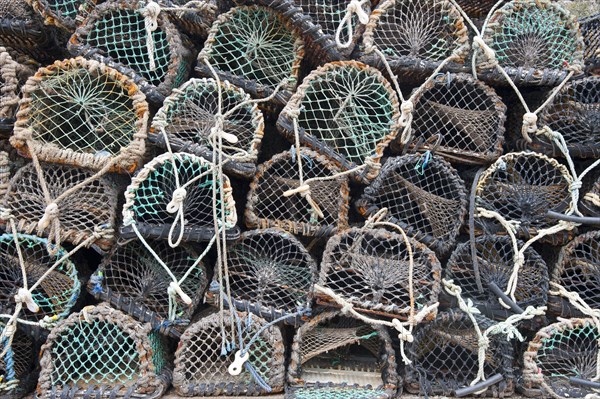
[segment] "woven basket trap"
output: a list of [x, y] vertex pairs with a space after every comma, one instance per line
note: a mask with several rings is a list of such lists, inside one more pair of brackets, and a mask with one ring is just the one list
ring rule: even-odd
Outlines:
[[600, 13], [579, 20], [580, 29], [584, 40], [584, 49], [585, 47], [584, 58], [587, 72], [594, 75], [600, 74]]
[[[6, 399], [15, 399], [23, 397], [32, 391], [35, 387], [37, 376], [35, 369], [37, 357], [37, 346], [32, 339], [21, 331], [17, 330], [10, 346], [3, 358], [0, 358], [0, 375], [1, 379], [0, 386], [0, 395]], [[4, 323], [0, 323], [0, 330], [5, 328]], [[4, 345], [0, 345], [0, 348], [4, 349]]]
[[580, 208], [582, 212], [588, 216], [595, 217], [600, 217], [600, 176], [594, 184], [590, 191], [586, 193], [582, 199]]
[[207, 37], [211, 26], [217, 17], [219, 0], [203, 0], [200, 2], [192, 4], [187, 0], [159, 0], [162, 6], [174, 8], [184, 7], [194, 9], [187, 11], [179, 11], [169, 12], [170, 17], [180, 29], [181, 31], [190, 36], [203, 40]]

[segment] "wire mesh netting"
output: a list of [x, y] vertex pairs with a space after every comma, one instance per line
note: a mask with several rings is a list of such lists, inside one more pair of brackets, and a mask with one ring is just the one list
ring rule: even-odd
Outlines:
[[111, 171], [132, 172], [140, 161], [145, 149], [148, 107], [143, 95], [129, 78], [115, 70], [99, 63], [80, 58], [56, 62], [50, 66], [39, 70], [25, 85], [11, 143], [23, 154], [29, 157], [33, 151], [40, 160], [97, 169], [101, 169], [108, 163], [113, 163]]
[[257, 228], [278, 227], [295, 234], [310, 236], [332, 235], [338, 230], [342, 230], [348, 227], [349, 187], [346, 176], [339, 176], [334, 179], [309, 182], [312, 200], [317, 204], [323, 214], [323, 218], [319, 218], [309, 202], [300, 195], [284, 196], [284, 192], [298, 188], [301, 184], [298, 173], [297, 156], [301, 156], [304, 179], [329, 177], [339, 173], [339, 169], [325, 157], [305, 148], [277, 154], [270, 160], [259, 166], [255, 177], [250, 186], [245, 214], [245, 223], [250, 228]]
[[[600, 280], [600, 231], [593, 231], [577, 237], [561, 249], [557, 262], [553, 271], [551, 281], [559, 284], [568, 291], [576, 293], [593, 309], [600, 308], [600, 293], [598, 289]], [[568, 299], [558, 296], [550, 295], [548, 303], [549, 311], [556, 315], [563, 317], [582, 317], [581, 312], [571, 305]]]
[[[475, 245], [476, 267], [474, 260], [471, 247], [469, 242], [459, 244], [452, 254], [446, 268], [445, 279], [452, 280], [462, 288], [463, 297], [470, 298], [475, 306], [484, 314], [491, 319], [503, 320], [514, 313], [500, 304], [498, 296], [490, 288], [490, 284], [495, 284], [501, 291], [505, 292], [514, 269], [515, 259], [514, 247], [509, 236], [483, 236], [475, 239]], [[547, 302], [549, 281], [547, 266], [543, 259], [533, 248], [529, 247], [524, 253], [524, 261], [518, 272], [518, 279], [514, 295], [518, 306], [524, 309], [530, 306], [544, 306]], [[519, 249], [523, 246], [523, 242], [517, 241]]]
[[[35, 386], [35, 380], [37, 376], [35, 369], [37, 356], [36, 353], [37, 346], [32, 339], [21, 331], [17, 331], [13, 337], [13, 339], [2, 358], [0, 358], [0, 394], [4, 398], [21, 398], [30, 392]], [[5, 324], [0, 322], [0, 329], [4, 330]], [[0, 348], [5, 349], [4, 343]]]
[[[411, 307], [409, 271], [409, 254], [403, 236], [381, 229], [353, 228], [330, 238], [323, 255], [318, 285], [329, 288], [351, 302], [357, 310], [406, 319]], [[409, 239], [413, 261], [413, 297], [415, 309], [420, 309], [437, 301], [440, 288], [441, 266], [435, 254], [424, 245], [413, 239]]]
[[570, 379], [575, 378], [583, 382], [590, 382], [596, 375], [596, 368], [600, 335], [597, 328], [591, 319], [562, 319], [562, 320], [541, 329], [529, 344], [528, 348], [524, 355], [524, 365], [523, 376], [526, 386], [530, 388], [542, 388], [542, 397], [567, 398], [582, 398], [597, 392], [590, 385], [586, 386]]
[[[206, 39], [211, 26], [217, 17], [218, 7], [218, 0], [206, 0], [196, 1], [192, 3], [187, 0], [160, 0], [161, 6], [175, 9], [175, 11], [168, 13], [176, 24], [185, 34], [202, 39]], [[182, 7], [186, 11], [179, 11]]]
[[114, 0], [97, 5], [77, 29], [69, 42], [69, 50], [74, 54], [98, 60], [128, 75], [132, 75], [151, 103], [161, 103], [174, 87], [181, 85], [187, 78], [190, 72], [194, 54], [189, 49], [193, 47], [162, 12], [156, 18], [157, 29], [147, 32], [145, 16], [147, 3], [143, 0]]
[[[112, 230], [116, 222], [116, 211], [119, 192], [113, 183], [104, 176], [87, 182], [95, 174], [89, 170], [59, 165], [43, 164], [41, 169], [43, 176], [39, 176], [33, 164], [29, 163], [17, 171], [10, 181], [6, 194], [3, 199], [3, 205], [15, 219], [18, 231], [29, 233], [35, 232], [46, 235], [52, 235], [54, 226], [52, 222], [46, 227], [40, 226], [40, 221], [47, 216], [46, 212], [48, 205], [39, 177], [43, 178], [51, 199], [57, 205], [58, 213], [55, 219], [59, 221], [59, 232], [61, 241], [69, 242], [77, 245], [92, 237], [102, 229], [100, 236], [89, 244], [94, 244], [105, 250], [112, 246], [114, 237]], [[62, 193], [84, 183], [85, 184], [66, 196]]]
[[600, 176], [593, 185], [593, 187], [586, 193], [582, 199], [581, 204], [581, 211], [585, 214], [589, 216], [596, 217], [600, 217]]
[[[226, 134], [234, 135], [238, 141], [234, 143], [223, 140], [222, 153], [224, 170], [237, 176], [249, 178], [255, 175], [255, 166], [264, 132], [264, 117], [256, 104], [249, 103], [250, 97], [241, 89], [237, 88], [226, 81], [218, 85], [214, 79], [191, 79], [165, 100], [164, 104], [154, 118], [149, 136], [150, 140], [165, 148], [166, 146], [165, 133], [172, 149], [176, 151], [189, 152], [212, 161], [213, 157], [212, 145], [213, 131], [218, 122], [219, 115], [222, 119], [222, 131]], [[221, 109], [219, 109], [219, 89], [221, 93]]]
[[[433, 322], [418, 327], [414, 335], [414, 342], [408, 344], [407, 348], [412, 364], [406, 368], [405, 386], [406, 390], [415, 394], [440, 395], [452, 396], [457, 389], [469, 386], [476, 378], [479, 366], [478, 354], [479, 350], [479, 341], [473, 323], [467, 315], [459, 310], [452, 310], [438, 314]], [[492, 335], [484, 357], [484, 373], [488, 378], [499, 373], [503, 376], [503, 380], [497, 384], [490, 386], [483, 396], [488, 397], [499, 397], [510, 396], [513, 391], [513, 347], [504, 335]], [[493, 322], [483, 316], [475, 314], [475, 318], [482, 331], [491, 326]]]
[[[493, 162], [501, 155], [505, 129], [504, 125], [506, 118], [506, 107], [493, 89], [465, 74], [447, 74], [436, 77], [417, 98], [411, 128], [413, 141], [422, 140], [427, 143], [436, 136], [440, 137], [435, 151], [444, 157], [458, 163], [479, 164]], [[400, 146], [396, 141], [393, 146]]]
[[403, 228], [407, 233], [427, 245], [438, 253], [446, 253], [453, 247], [466, 213], [467, 197], [465, 186], [455, 169], [440, 157], [433, 155], [425, 164], [425, 155], [409, 154], [402, 156], [388, 159], [377, 178], [365, 190], [363, 195], [356, 203], [359, 212], [367, 217], [386, 207], [389, 220]]
[[471, 19], [481, 20], [481, 19], [486, 17], [490, 11], [498, 1], [496, 0], [457, 0], [456, 2], [464, 11]]
[[600, 13], [579, 20], [580, 29], [583, 37], [585, 50], [584, 53], [584, 58], [587, 72], [596, 75], [600, 74]]
[[[297, 330], [292, 348], [291, 359], [288, 371], [288, 381], [295, 398], [329, 398], [333, 397], [348, 399], [357, 397], [352, 395], [358, 393], [360, 398], [388, 398], [393, 396], [401, 384], [396, 369], [395, 354], [391, 344], [391, 339], [386, 329], [378, 326], [372, 327], [357, 320], [343, 316], [337, 312], [325, 312], [316, 316]], [[331, 391], [337, 396], [325, 396]]]
[[223, 321], [218, 313], [206, 316], [190, 326], [182, 336], [175, 356], [175, 366], [172, 383], [180, 396], [199, 396], [244, 395], [255, 396], [268, 393], [267, 389], [257, 382], [257, 377], [269, 386], [272, 394], [283, 391], [284, 381], [284, 346], [280, 328], [274, 325], [266, 326], [266, 322], [258, 316], [241, 312], [234, 315], [225, 309], [223, 316], [226, 322], [224, 326], [227, 337], [232, 336], [230, 318], [235, 316], [239, 332], [234, 332], [243, 348], [236, 342], [238, 350], [245, 349], [249, 357], [246, 363], [251, 369], [245, 367], [239, 375], [232, 375], [227, 371], [234, 358], [234, 351], [223, 355], [222, 348], [225, 344], [222, 333]]
[[74, 32], [76, 25], [76, 19], [80, 6], [85, 3], [95, 4], [95, 0], [26, 0], [44, 19], [45, 24], [57, 26], [70, 32]]
[[[61, 259], [67, 253], [60, 247], [54, 256], [48, 252], [46, 240], [35, 236], [20, 234], [15, 236], [11, 234], [2, 234], [0, 238], [0, 309], [3, 314], [14, 314], [16, 303], [14, 297], [24, 285], [26, 277], [27, 287], [33, 287], [44, 274], [46, 275], [39, 285], [32, 292], [32, 298], [39, 308], [38, 312], [32, 312], [24, 306], [19, 315], [21, 319], [33, 322], [50, 322], [59, 320], [69, 315], [80, 294], [80, 283], [75, 265], [68, 259]], [[50, 268], [59, 261], [58, 266], [49, 272]], [[19, 250], [24, 261], [21, 267]], [[22, 266], [23, 266], [26, 276], [23, 275]]]
[[88, 283], [88, 289], [96, 298], [110, 302], [113, 306], [131, 315], [138, 320], [151, 323], [153, 327], [171, 335], [178, 335], [170, 327], [189, 320], [201, 300], [208, 283], [207, 271], [203, 263], [195, 264], [198, 256], [194, 250], [183, 245], [173, 248], [163, 241], [150, 241], [149, 244], [153, 251], [178, 281], [194, 266], [192, 271], [179, 286], [193, 302], [188, 306], [179, 296], [175, 296], [175, 320], [169, 320], [170, 305], [168, 289], [172, 279], [154, 255], [138, 241], [131, 241], [126, 244], [115, 246], [109, 255], [105, 257]]
[[19, 101], [22, 86], [30, 75], [34, 75], [34, 70], [28, 65], [21, 64], [13, 59], [6, 48], [0, 46], [0, 133], [11, 133], [14, 125], [17, 108]]
[[396, 73], [401, 73], [400, 77], [407, 78], [416, 74], [421, 75], [434, 69], [441, 62], [454, 54], [456, 63], [461, 63], [467, 55], [469, 47], [467, 30], [460, 14], [450, 1], [442, 0], [383, 0], [372, 13], [364, 34], [361, 59], [365, 62], [372, 65], [381, 65], [381, 60], [373, 51], [374, 47], [383, 52], [392, 69]]
[[[210, 241], [215, 233], [213, 206], [213, 195], [216, 195], [216, 218], [224, 221], [224, 226], [230, 239], [237, 239], [239, 235], [236, 210], [229, 178], [223, 174], [223, 181], [213, 181], [216, 177], [211, 163], [195, 155], [184, 153], [165, 153], [155, 158], [145, 165], [132, 180], [125, 193], [126, 202], [123, 208], [123, 226], [121, 230], [123, 237], [135, 237], [134, 224], [141, 235], [150, 238], [163, 238], [181, 235], [183, 241]], [[181, 203], [173, 213], [171, 207], [180, 194], [181, 189], [185, 190]], [[222, 208], [221, 193], [224, 201]]]
[[164, 392], [169, 381], [164, 359], [160, 359], [160, 354], [164, 353], [163, 342], [151, 328], [149, 324], [140, 324], [129, 316], [104, 304], [87, 307], [79, 313], [70, 316], [51, 331], [47, 341], [42, 347], [40, 363], [41, 369], [36, 395], [41, 398], [56, 398], [68, 395], [74, 396], [83, 394], [101, 397], [126, 398], [134, 396], [141, 398], [157, 398]]
[[390, 84], [379, 71], [356, 61], [331, 62], [315, 70], [305, 78], [302, 84], [281, 113], [277, 125], [279, 129], [290, 141], [295, 142], [295, 118], [298, 126], [297, 132], [301, 143], [331, 158], [343, 169], [349, 169], [366, 164], [368, 168], [352, 175], [357, 179], [365, 182], [377, 176], [379, 163], [385, 149], [398, 133], [399, 107], [397, 95]]
[[[475, 205], [484, 209], [496, 212], [509, 221], [518, 222], [516, 233], [518, 237], [526, 239], [537, 234], [541, 230], [551, 226], [556, 223], [545, 216], [548, 210], [564, 213], [571, 205], [572, 199], [570, 189], [572, 179], [566, 167], [560, 164], [554, 159], [532, 152], [508, 153], [500, 158], [480, 176], [475, 193]], [[507, 234], [504, 228], [494, 219], [476, 217], [476, 231], [494, 234]], [[562, 232], [540, 240], [557, 244], [564, 242], [570, 232]]]
[[270, 102], [280, 106], [287, 102], [296, 86], [301, 62], [304, 56], [304, 42], [297, 31], [283, 15], [269, 8], [258, 6], [232, 8], [229, 12], [219, 16], [213, 25], [204, 47], [199, 55], [196, 71], [205, 76], [213, 77], [212, 71], [206, 62], [215, 68], [220, 77], [240, 87], [253, 96], [261, 98], [271, 96], [278, 85], [283, 84], [280, 90]]

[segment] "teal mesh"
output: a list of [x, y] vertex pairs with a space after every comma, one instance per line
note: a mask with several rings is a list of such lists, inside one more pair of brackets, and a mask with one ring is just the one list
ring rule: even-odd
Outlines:
[[167, 345], [163, 336], [157, 331], [152, 331], [148, 336], [150, 343], [150, 345], [153, 351], [152, 361], [155, 368], [155, 373], [160, 374], [167, 365], [167, 354], [168, 350]]
[[78, 12], [79, 7], [83, 2], [85, 0], [47, 0], [49, 8], [56, 14], [60, 14], [64, 17], [69, 18], [75, 18]]
[[333, 387], [329, 388], [301, 388], [294, 391], [294, 398], [297, 399], [386, 399], [391, 397], [387, 394], [379, 390], [375, 390], [362, 388], [336, 388]]

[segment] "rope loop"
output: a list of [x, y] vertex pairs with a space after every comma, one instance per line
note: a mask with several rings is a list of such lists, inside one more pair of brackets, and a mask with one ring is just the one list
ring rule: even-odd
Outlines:
[[149, 61], [149, 67], [151, 71], [156, 71], [155, 52], [155, 44], [154, 40], [153, 33], [158, 27], [158, 17], [161, 11], [161, 8], [159, 4], [151, 0], [146, 5], [144, 8], [140, 9], [140, 12], [144, 19], [146, 34], [147, 38], [146, 39], [147, 50]]
[[530, 112], [526, 112], [523, 117], [522, 134], [525, 139], [528, 143], [532, 143], [532, 139], [530, 138], [530, 134], [535, 134], [538, 129], [537, 125], [538, 117], [536, 113]]
[[[337, 46], [344, 49], [348, 48], [351, 46], [354, 33], [352, 19], [354, 15], [357, 15], [359, 21], [362, 25], [366, 25], [369, 21], [369, 14], [363, 9], [363, 5], [368, 4], [370, 0], [351, 0], [347, 7], [345, 16], [341, 21], [337, 29], [335, 38]], [[346, 41], [342, 43], [341, 38], [342, 32], [346, 27], [346, 32], [348, 37]]]
[[33, 299], [30, 291], [24, 288], [19, 288], [17, 292], [14, 296], [15, 303], [25, 304], [28, 310], [34, 313], [38, 313], [40, 309]]
[[50, 224], [54, 220], [59, 216], [59, 209], [58, 205], [54, 202], [53, 202], [46, 206], [43, 217], [39, 220], [38, 225], [38, 230], [41, 231], [45, 230]]
[[185, 188], [179, 187], [173, 193], [172, 199], [169, 203], [166, 208], [167, 212], [171, 213], [175, 213], [182, 209], [183, 203], [186, 198], [187, 192]]

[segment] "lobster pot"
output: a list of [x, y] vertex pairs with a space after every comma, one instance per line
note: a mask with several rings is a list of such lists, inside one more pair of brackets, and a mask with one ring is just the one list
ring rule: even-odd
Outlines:
[[[570, 82], [562, 88], [561, 92], [554, 98], [548, 106], [544, 107], [540, 115], [540, 126], [547, 126], [554, 131], [559, 132], [564, 138], [571, 156], [582, 158], [600, 158], [600, 136], [597, 132], [598, 128], [600, 111], [600, 77], [589, 77], [579, 80], [575, 80]], [[551, 156], [565, 157], [553, 140], [544, 135], [532, 136], [533, 142], [528, 146], [535, 151], [545, 153]]]
[[[504, 124], [506, 117], [506, 107], [493, 89], [465, 74], [450, 74], [439, 76], [430, 82], [415, 102], [411, 130], [415, 141], [422, 140], [428, 144], [424, 148], [433, 149], [432, 141], [437, 135], [439, 139], [435, 152], [454, 162], [472, 164], [486, 164], [494, 161], [501, 155], [505, 129]], [[397, 141], [395, 147], [401, 146]]]
[[281, 13], [269, 8], [258, 6], [234, 7], [228, 12], [220, 15], [212, 26], [204, 46], [198, 57], [196, 71], [201, 75], [214, 78], [212, 67], [221, 80], [226, 80], [243, 89], [255, 98], [265, 98], [273, 95], [276, 87], [281, 86], [279, 91], [269, 102], [270, 109], [281, 108], [289, 99], [296, 88], [301, 61], [304, 57], [304, 42], [295, 27]]
[[[408, 318], [411, 304], [409, 263], [410, 257], [406, 243], [401, 235], [381, 229], [352, 228], [334, 236], [328, 241], [323, 257], [319, 279], [319, 285], [330, 289], [350, 302], [356, 310], [392, 317]], [[409, 239], [408, 243], [412, 252], [413, 266], [412, 278], [413, 284], [413, 294], [412, 301], [416, 310], [436, 303], [440, 289], [441, 266], [434, 252], [414, 239]]]
[[382, 58], [374, 51], [375, 47], [383, 53], [393, 72], [413, 84], [415, 78], [424, 79], [443, 61], [451, 56], [455, 67], [464, 62], [469, 50], [468, 33], [461, 15], [451, 2], [446, 0], [382, 0], [372, 13], [364, 33], [360, 59], [367, 64], [379, 67], [384, 67]]
[[[536, 85], [555, 86], [565, 79], [570, 69], [583, 67], [583, 41], [576, 19], [556, 3], [549, 0], [514, 0], [507, 3], [492, 14], [483, 35], [483, 40], [494, 52], [498, 64], [517, 85]], [[498, 84], [508, 85], [506, 79], [480, 49], [477, 54], [477, 66], [480, 73], [480, 78]]]
[[600, 177], [594, 184], [590, 191], [586, 193], [582, 200], [580, 208], [583, 213], [589, 216], [594, 217], [600, 217]]
[[42, 161], [78, 166], [96, 170], [105, 169], [110, 163], [109, 171], [125, 173], [134, 172], [144, 153], [148, 113], [148, 105], [135, 83], [125, 75], [100, 63], [79, 58], [57, 61], [52, 65], [40, 69], [25, 84], [11, 143], [23, 155], [29, 157], [33, 154]]
[[562, 319], [558, 322], [542, 328], [530, 342], [527, 350], [524, 355], [524, 368], [523, 373], [524, 387], [529, 390], [541, 390], [541, 397], [565, 398], [583, 398], [597, 393], [597, 382], [591, 381], [596, 375], [599, 333], [597, 328], [592, 319], [576, 319]]
[[[475, 263], [469, 242], [459, 244], [452, 254], [446, 268], [445, 278], [452, 281], [462, 288], [462, 296], [472, 299], [474, 306], [491, 319], [504, 320], [517, 311], [513, 308], [509, 309], [501, 305], [500, 299], [490, 286], [494, 285], [499, 288], [502, 292], [506, 292], [507, 286], [514, 269], [515, 255], [510, 237], [504, 236], [483, 236], [475, 239]], [[529, 247], [524, 253], [524, 261], [518, 272], [517, 286], [514, 294], [517, 306], [524, 310], [529, 306], [539, 307], [546, 305], [549, 279], [546, 263], [533, 248]], [[517, 241], [519, 249], [523, 247], [523, 242]]]
[[[555, 221], [546, 217], [547, 210], [565, 213], [572, 205], [572, 199], [570, 189], [572, 179], [566, 167], [560, 164], [556, 160], [537, 153], [529, 152], [508, 153], [501, 157], [484, 172], [480, 175], [475, 192], [475, 207], [497, 212], [506, 220], [520, 222], [515, 232], [518, 237], [526, 239], [535, 235], [541, 230], [555, 225]], [[476, 217], [475, 222], [476, 233], [497, 234], [507, 235], [506, 229], [496, 219]], [[570, 232], [562, 232], [549, 236], [543, 237], [540, 242], [549, 242], [553, 245], [559, 245], [567, 239]]]
[[[277, 126], [281, 133], [294, 143], [297, 134], [301, 143], [308, 146], [333, 160], [341, 169], [346, 170], [367, 164], [367, 169], [352, 174], [354, 178], [365, 183], [377, 176], [379, 163], [385, 148], [396, 136], [399, 130], [399, 105], [395, 91], [379, 71], [356, 61], [346, 61], [326, 64], [308, 75], [279, 116]], [[294, 122], [297, 118], [297, 132]]]
[[[414, 334], [414, 342], [407, 344], [408, 355], [412, 363], [406, 368], [405, 389], [412, 394], [455, 396], [458, 389], [470, 386], [477, 376], [479, 365], [478, 355], [479, 347], [478, 335], [470, 318], [460, 310], [451, 310], [439, 314], [433, 322], [421, 325]], [[505, 335], [489, 335], [489, 345], [485, 352], [484, 365], [484, 372], [486, 379], [501, 373], [502, 380], [488, 387], [482, 397], [507, 397], [513, 393], [513, 348]], [[474, 314], [476, 321], [482, 332], [495, 323], [480, 314]], [[480, 386], [473, 392], [477, 392], [485, 388]]]
[[[223, 181], [212, 181], [217, 178], [211, 163], [195, 155], [184, 153], [165, 153], [153, 159], [142, 168], [132, 180], [125, 193], [125, 204], [123, 208], [123, 226], [120, 231], [123, 238], [137, 237], [136, 229], [143, 237], [160, 239], [167, 238], [176, 243], [180, 236], [182, 241], [210, 241], [216, 233], [213, 212], [213, 196], [216, 196], [216, 216], [226, 230], [228, 239], [234, 240], [239, 237], [239, 229], [236, 225], [237, 215], [230, 182], [228, 177], [223, 175]], [[216, 192], [212, 192], [214, 183]]]
[[166, 345], [158, 333], [153, 331], [149, 324], [140, 324], [129, 316], [104, 304], [96, 306], [88, 306], [79, 313], [74, 314], [59, 324], [51, 331], [47, 341], [42, 347], [40, 363], [41, 368], [36, 397], [41, 398], [81, 397], [87, 395], [94, 397], [127, 398], [157, 398], [163, 394], [170, 382], [169, 362], [166, 356]]
[[43, 19], [45, 24], [58, 27], [63, 30], [63, 36], [73, 32], [77, 25], [77, 20], [82, 17], [77, 18], [81, 6], [82, 13], [86, 10], [95, 6], [96, 0], [26, 0]]
[[[264, 117], [256, 104], [249, 103], [251, 97], [242, 90], [225, 81], [219, 84], [213, 79], [191, 79], [166, 99], [164, 104], [154, 118], [149, 136], [149, 140], [166, 149], [168, 143], [173, 150], [191, 153], [202, 157], [212, 162], [214, 156], [217, 162], [221, 156], [224, 171], [233, 175], [249, 179], [256, 173], [256, 163], [264, 132]], [[216, 154], [213, 148], [214, 130], [221, 117], [223, 135], [221, 152]], [[219, 109], [219, 92], [221, 96], [221, 109]], [[236, 138], [227, 140], [227, 135], [232, 135]]]
[[[30, 393], [35, 387], [37, 376], [35, 369], [37, 361], [36, 346], [32, 338], [28, 336], [19, 330], [14, 333], [12, 342], [7, 349], [4, 342], [0, 347], [2, 350], [6, 349], [6, 353], [0, 360], [0, 375], [1, 379], [0, 386], [0, 395], [5, 399], [21, 398]], [[4, 323], [0, 323], [0, 330], [4, 330], [6, 326]]]
[[[592, 231], [577, 237], [562, 248], [552, 275], [551, 281], [560, 285], [570, 292], [576, 293], [593, 309], [600, 308], [600, 231]], [[550, 295], [548, 303], [549, 312], [562, 317], [583, 317], [582, 313], [571, 305], [568, 299], [561, 296]]]
[[307, 199], [300, 195], [283, 196], [286, 191], [300, 187], [299, 170], [296, 156], [302, 156], [303, 179], [331, 177], [339, 173], [339, 169], [325, 157], [305, 148], [275, 155], [272, 159], [259, 166], [255, 177], [251, 183], [245, 213], [245, 225], [250, 228], [259, 228], [278, 227], [292, 233], [307, 236], [329, 236], [348, 227], [349, 187], [347, 177], [341, 176], [325, 180], [308, 181], [312, 201], [317, 205], [324, 217], [319, 216]]
[[403, 228], [407, 233], [428, 246], [439, 254], [445, 254], [453, 247], [466, 212], [467, 200], [466, 190], [463, 182], [454, 168], [440, 157], [433, 155], [423, 169], [426, 155], [410, 154], [399, 157], [389, 158], [381, 170], [380, 174], [366, 190], [356, 204], [359, 211], [366, 218], [387, 207], [388, 220]]
[[593, 15], [579, 20], [580, 29], [584, 42], [584, 57], [587, 74], [600, 75], [600, 13]]
[[208, 33], [218, 14], [218, 4], [219, 0], [204, 0], [191, 4], [186, 0], [160, 0], [161, 6], [168, 8], [186, 8], [186, 11], [174, 11], [168, 13], [171, 19], [178, 27], [181, 31], [190, 36], [198, 39], [203, 40], [208, 36]]
[[[57, 232], [61, 240], [77, 245], [89, 239], [87, 246], [94, 245], [106, 251], [113, 245], [114, 237], [112, 229], [116, 221], [116, 210], [119, 192], [115, 184], [105, 177], [90, 180], [95, 174], [89, 170], [59, 165], [42, 164], [42, 176], [38, 175], [33, 164], [29, 163], [17, 171], [10, 181], [3, 203], [15, 219], [17, 230], [29, 234], [36, 232], [40, 235], [48, 235], [55, 239]], [[43, 187], [40, 183], [40, 179], [44, 180], [53, 202], [57, 207], [58, 215], [51, 217], [49, 205], [46, 200]], [[47, 226], [40, 225], [41, 220], [46, 218], [50, 220]], [[95, 234], [99, 234], [96, 239], [90, 240]], [[74, 190], [66, 195], [62, 194], [70, 190]], [[7, 225], [7, 220], [1, 223]]]
[[[35, 236], [20, 234], [2, 234], [0, 239], [0, 310], [2, 314], [13, 314], [15, 310], [15, 296], [21, 288], [25, 287], [25, 283], [22, 268], [25, 270], [26, 283], [28, 288], [33, 287], [44, 274], [48, 273], [31, 293], [33, 301], [39, 308], [39, 312], [32, 312], [24, 304], [18, 317], [29, 322], [53, 322], [64, 318], [69, 315], [80, 294], [80, 283], [75, 265], [68, 259], [62, 259], [66, 254], [65, 250], [58, 246], [56, 254], [52, 254], [48, 251], [47, 240]], [[19, 324], [23, 331], [37, 337], [41, 331], [38, 327], [25, 324]], [[19, 258], [19, 251], [23, 259], [22, 266]], [[57, 267], [49, 271], [57, 263]]]
[[[69, 41], [68, 48], [71, 53], [93, 59], [113, 68], [126, 75], [131, 76], [152, 104], [159, 105], [173, 88], [180, 86], [189, 76], [194, 55], [190, 49], [194, 47], [186, 37], [179, 32], [164, 12], [156, 17], [156, 29], [151, 32], [147, 30], [144, 14], [148, 12], [145, 0], [112, 0], [97, 5], [81, 23]], [[121, 32], [128, 32], [124, 37]]]
[[474, 20], [474, 22], [482, 22], [496, 3], [498, 2], [494, 0], [457, 0], [456, 2], [462, 9], [466, 13], [468, 17]]
[[179, 295], [174, 296], [175, 306], [173, 321], [169, 317], [170, 300], [168, 291], [172, 278], [156, 258], [136, 239], [125, 244], [115, 246], [109, 255], [105, 257], [88, 283], [88, 291], [98, 299], [109, 302], [112, 306], [125, 312], [143, 322], [148, 322], [155, 328], [168, 335], [177, 336], [181, 333], [173, 327], [189, 320], [200, 302], [208, 281], [206, 269], [202, 262], [195, 264], [198, 257], [194, 250], [182, 245], [172, 249], [165, 241], [150, 241], [149, 245], [160, 260], [178, 280], [182, 279], [188, 270], [193, 270], [180, 286], [183, 291], [192, 300], [188, 306]]
[[21, 64], [13, 59], [5, 47], [0, 47], [0, 136], [7, 136], [12, 132], [21, 91], [22, 86], [29, 77], [34, 74], [33, 69], [28, 65]]
[[[182, 335], [175, 357], [175, 368], [173, 376], [173, 386], [180, 396], [255, 396], [284, 391], [284, 345], [280, 328], [274, 325], [267, 326], [263, 319], [255, 315], [243, 313], [235, 313], [225, 310], [223, 314], [225, 321], [225, 337], [231, 337], [233, 333], [230, 321], [233, 316], [236, 327], [236, 350], [230, 351], [224, 356], [221, 349], [227, 346], [222, 333], [221, 318], [217, 312], [206, 316], [190, 326]], [[242, 345], [249, 357], [239, 375], [231, 375], [227, 370], [235, 359], [235, 354]], [[269, 385], [270, 391], [259, 383]]]
[[337, 312], [325, 312], [316, 316], [298, 329], [294, 338], [288, 373], [288, 397], [312, 399], [325, 398], [347, 399], [358, 398], [371, 398], [382, 399], [393, 398], [402, 382], [396, 371], [397, 367], [395, 353], [392, 347], [390, 336], [385, 328], [377, 326], [371, 326]]

